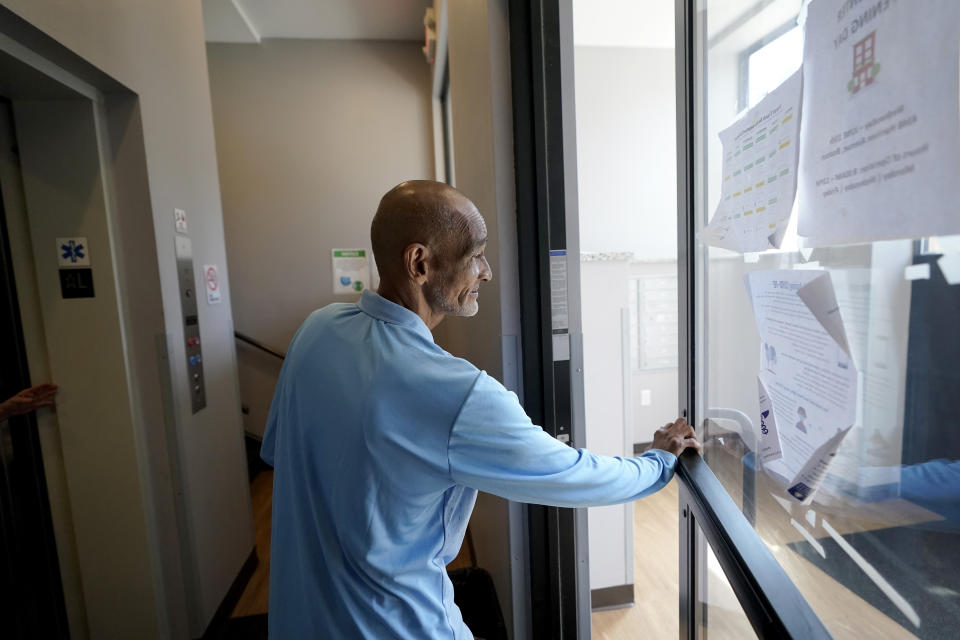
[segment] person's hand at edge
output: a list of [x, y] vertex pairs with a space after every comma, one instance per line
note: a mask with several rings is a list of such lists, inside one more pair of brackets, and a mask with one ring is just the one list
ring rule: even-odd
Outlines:
[[675, 421], [667, 424], [655, 431], [651, 447], [667, 451], [679, 457], [685, 449], [690, 448], [702, 453], [702, 446], [692, 426], [686, 423], [685, 418], [679, 418]]
[[52, 406], [54, 402], [54, 398], [58, 390], [58, 385], [51, 383], [40, 383], [18, 393], [0, 404], [0, 420], [4, 420], [10, 417], [25, 414], [43, 407]]

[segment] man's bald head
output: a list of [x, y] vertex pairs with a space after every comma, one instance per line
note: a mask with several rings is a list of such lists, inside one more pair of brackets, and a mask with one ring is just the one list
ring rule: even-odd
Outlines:
[[419, 243], [429, 248], [436, 254], [454, 259], [471, 250], [474, 240], [470, 231], [471, 225], [482, 224], [482, 218], [474, 204], [460, 192], [447, 184], [428, 180], [415, 180], [401, 183], [383, 195], [371, 227], [371, 238], [374, 256], [381, 279], [393, 279], [403, 271], [403, 252], [412, 244]]
[[457, 190], [445, 184], [431, 181], [409, 181], [396, 186], [382, 198], [371, 227], [372, 247], [381, 278], [379, 295], [416, 313], [431, 330], [446, 316], [472, 316], [478, 312], [479, 287], [493, 277], [485, 254], [487, 231], [483, 218], [473, 203]]

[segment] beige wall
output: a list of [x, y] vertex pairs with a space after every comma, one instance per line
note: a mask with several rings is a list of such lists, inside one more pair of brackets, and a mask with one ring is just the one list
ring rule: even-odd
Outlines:
[[[208, 55], [227, 244], [232, 275], [234, 320], [237, 330], [282, 351], [309, 312], [335, 301], [354, 301], [358, 296], [332, 295], [332, 248], [370, 248], [369, 227], [380, 198], [387, 190], [402, 180], [433, 177], [429, 68], [416, 42], [267, 40], [260, 44], [209, 44]], [[242, 401], [249, 409], [244, 428], [251, 434], [262, 436], [280, 361], [241, 344], [238, 349]]]
[[[244, 461], [230, 301], [200, 4], [189, 0], [81, 0], [69, 3], [32, 0], [8, 0], [4, 6], [136, 94], [136, 101], [108, 95], [101, 130], [111, 146], [100, 147], [101, 159], [112, 165], [102, 177], [100, 214], [110, 211], [108, 241], [100, 243], [105, 274], [96, 280], [98, 298], [113, 288], [118, 309], [112, 347], [122, 350], [123, 367], [113, 371], [126, 379], [119, 387], [93, 374], [85, 384], [63, 385], [59, 424], [90, 633], [97, 637], [200, 636], [253, 546], [252, 523]], [[187, 210], [196, 264], [220, 265], [224, 303], [199, 307], [208, 407], [191, 415], [174, 255], [173, 207]], [[53, 220], [33, 233], [40, 299], [50, 299], [49, 234], [64, 227]], [[100, 443], [131, 466], [101, 464], [102, 485], [88, 484], [81, 491], [73, 484], [95, 479], [90, 475], [79, 478], [68, 460], [82, 460], [91, 475]], [[52, 375], [56, 376], [69, 347], [50, 340], [50, 327], [69, 320], [47, 302], [43, 308]], [[92, 521], [100, 516], [109, 530], [110, 509], [120, 509], [131, 523], [130, 540], [97, 537]], [[18, 132], [25, 138], [42, 126], [42, 110], [15, 103]], [[43, 38], [26, 38], [22, 44], [78, 68], [83, 65]], [[96, 548], [108, 557], [112, 541], [131, 558], [115, 553], [112, 579], [109, 567], [87, 568], [87, 549]], [[110, 423], [112, 429], [106, 442], [84, 437], [84, 421]], [[52, 194], [27, 186], [27, 207], [33, 224], [38, 202]], [[52, 153], [39, 145], [43, 135], [21, 142], [24, 153]], [[98, 413], [71, 412], [74, 399], [83, 397]], [[179, 540], [184, 556], [182, 574], [179, 550], [170, 550]], [[55, 464], [58, 458], [45, 449], [45, 462]], [[92, 361], [105, 356], [93, 351], [84, 355]], [[170, 458], [156, 450], [169, 443]], [[38, 155], [33, 167], [42, 168], [46, 161]], [[150, 549], [133, 549], [137, 538]], [[111, 536], [125, 524], [115, 522]], [[82, 224], [100, 224], [92, 216]], [[52, 217], [66, 210], [50, 208]]]

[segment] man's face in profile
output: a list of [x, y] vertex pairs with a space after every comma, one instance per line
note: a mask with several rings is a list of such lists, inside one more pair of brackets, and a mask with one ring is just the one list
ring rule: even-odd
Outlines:
[[432, 268], [435, 275], [427, 285], [425, 293], [431, 308], [445, 315], [467, 317], [475, 315], [479, 310], [478, 297], [480, 284], [492, 278], [492, 272], [484, 254], [487, 236], [486, 226], [478, 211], [472, 209], [464, 229], [442, 247]]

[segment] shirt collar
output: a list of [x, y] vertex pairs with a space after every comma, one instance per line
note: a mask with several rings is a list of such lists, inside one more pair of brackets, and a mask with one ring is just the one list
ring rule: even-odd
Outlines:
[[358, 305], [361, 310], [372, 317], [390, 324], [400, 325], [414, 330], [433, 342], [433, 335], [420, 316], [408, 309], [384, 298], [368, 289], [363, 291]]

